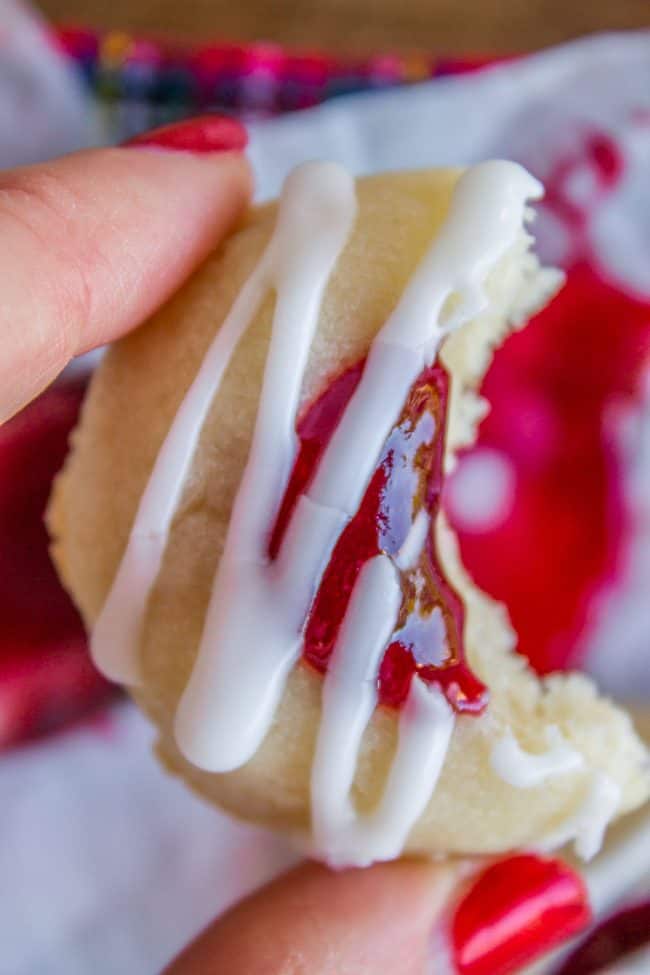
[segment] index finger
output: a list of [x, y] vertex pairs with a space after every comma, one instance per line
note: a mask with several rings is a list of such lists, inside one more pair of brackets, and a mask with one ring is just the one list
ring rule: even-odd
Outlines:
[[0, 423], [45, 387], [74, 356], [113, 339], [140, 323], [173, 292], [210, 251], [238, 217], [250, 196], [250, 172], [241, 151], [222, 151], [242, 147], [246, 137], [239, 123], [224, 119], [218, 133], [214, 118], [183, 123], [201, 137], [193, 140], [199, 150], [191, 152], [192, 139], [170, 140], [170, 128], [158, 142], [164, 147], [154, 149], [155, 137], [149, 137], [149, 145], [85, 151], [46, 164], [0, 173], [0, 236], [4, 244], [4, 256], [0, 266], [0, 343]]

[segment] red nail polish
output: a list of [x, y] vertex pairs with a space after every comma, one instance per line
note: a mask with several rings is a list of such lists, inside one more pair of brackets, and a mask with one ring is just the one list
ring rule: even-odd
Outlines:
[[546, 952], [583, 928], [589, 921], [591, 916], [586, 889], [580, 876], [561, 861], [522, 853], [492, 864], [474, 880], [471, 887], [455, 910], [450, 929], [451, 950], [458, 975], [508, 975]]
[[170, 124], [138, 135], [123, 144], [129, 147], [152, 147], [203, 154], [231, 151], [241, 151], [245, 148], [248, 138], [245, 127], [237, 120], [228, 116], [214, 115], [206, 115]]

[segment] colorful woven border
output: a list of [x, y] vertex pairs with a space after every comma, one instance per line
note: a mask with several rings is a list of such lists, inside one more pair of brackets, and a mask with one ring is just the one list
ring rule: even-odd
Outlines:
[[262, 42], [242, 45], [214, 43], [191, 47], [139, 38], [123, 32], [96, 33], [78, 28], [63, 28], [58, 31], [58, 41], [64, 51], [76, 64], [85, 81], [103, 106], [112, 112], [112, 126], [121, 137], [198, 111], [225, 111], [248, 118], [269, 116], [313, 106], [333, 97], [348, 93], [381, 89], [479, 69], [492, 62], [485, 58], [465, 59], [439, 58], [416, 52], [407, 55], [381, 54], [362, 59], [344, 58], [317, 52], [287, 50], [275, 44]]

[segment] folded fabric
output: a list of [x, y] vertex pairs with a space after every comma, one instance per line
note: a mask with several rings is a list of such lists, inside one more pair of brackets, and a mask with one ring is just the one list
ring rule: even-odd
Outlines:
[[3, 625], [0, 637], [0, 748], [52, 731], [83, 715], [116, 692], [95, 671], [86, 652], [85, 634], [79, 616], [61, 587], [50, 560], [43, 516], [52, 478], [61, 465], [66, 452], [69, 432], [75, 423], [85, 386], [84, 380], [72, 379], [58, 384], [0, 428], [0, 616]]

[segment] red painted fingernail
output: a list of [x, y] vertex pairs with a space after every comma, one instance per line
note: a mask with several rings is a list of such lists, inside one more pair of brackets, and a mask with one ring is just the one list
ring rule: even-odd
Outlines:
[[152, 147], [203, 154], [231, 151], [242, 151], [247, 144], [248, 136], [245, 127], [237, 120], [228, 116], [214, 115], [206, 115], [170, 124], [138, 135], [123, 144], [128, 147]]
[[591, 916], [586, 889], [582, 878], [561, 861], [522, 853], [494, 863], [475, 879], [453, 914], [450, 927], [451, 952], [459, 975], [509, 975], [582, 929], [589, 921]]

